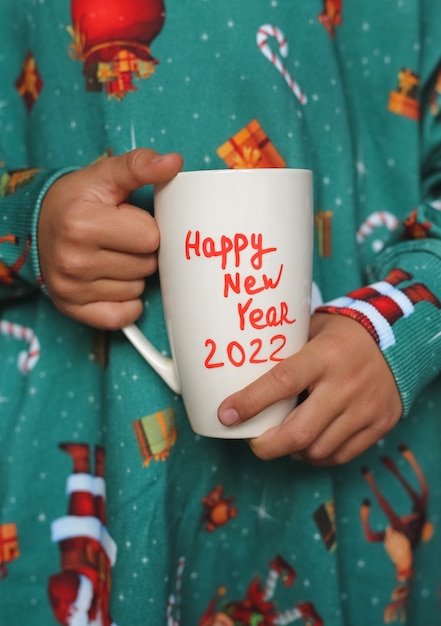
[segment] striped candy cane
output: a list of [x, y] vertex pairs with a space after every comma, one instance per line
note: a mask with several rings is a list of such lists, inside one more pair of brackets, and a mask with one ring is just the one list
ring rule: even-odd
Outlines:
[[283, 57], [287, 57], [288, 53], [288, 44], [282, 31], [278, 28], [274, 26], [266, 24], [261, 26], [258, 30], [256, 38], [257, 44], [263, 54], [276, 68], [282, 75], [288, 85], [300, 102], [303, 105], [307, 103], [307, 97], [301, 90], [298, 84], [292, 78], [284, 66], [279, 56], [272, 51], [268, 43], [269, 37], [275, 37], [279, 45], [279, 52]]
[[[366, 239], [370, 235], [379, 227], [386, 227], [391, 232], [395, 230], [399, 226], [399, 222], [396, 216], [391, 213], [383, 211], [379, 211], [371, 214], [361, 225], [356, 234], [356, 239], [358, 244], [362, 244]], [[380, 240], [373, 242], [373, 247], [376, 251], [380, 251], [384, 244]]]
[[[181, 595], [182, 581], [183, 573], [185, 565], [185, 557], [181, 557], [179, 560], [176, 574], [175, 589], [175, 594], [171, 594], [169, 597], [167, 607], [167, 626], [179, 626], [180, 622], [179, 607]], [[176, 620], [173, 616], [173, 610], [176, 605], [177, 609], [177, 613]]]
[[28, 344], [28, 349], [19, 353], [18, 360], [18, 369], [24, 374], [26, 374], [35, 367], [40, 355], [40, 345], [38, 339], [33, 330], [5, 320], [0, 320], [0, 334], [10, 336], [16, 339], [26, 341]]

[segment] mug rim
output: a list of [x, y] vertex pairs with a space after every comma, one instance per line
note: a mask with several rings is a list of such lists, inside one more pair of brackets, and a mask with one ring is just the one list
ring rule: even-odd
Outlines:
[[301, 173], [312, 173], [312, 169], [306, 168], [286, 168], [288, 167], [280, 168], [275, 167], [273, 168], [239, 168], [235, 169], [231, 168], [207, 169], [201, 170], [190, 170], [180, 171], [176, 176], [183, 177], [189, 175], [208, 175], [206, 174], [225, 175], [231, 173], [246, 173], [246, 175], [257, 175], [257, 173], [277, 172], [280, 173], [292, 172]]

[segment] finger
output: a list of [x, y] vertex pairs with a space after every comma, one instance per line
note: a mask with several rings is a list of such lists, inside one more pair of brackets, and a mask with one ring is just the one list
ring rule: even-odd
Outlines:
[[85, 305], [77, 307], [71, 307], [66, 313], [78, 321], [93, 327], [104, 330], [117, 330], [132, 323], [141, 315], [143, 308], [140, 298], [131, 301], [119, 302], [95, 302]]
[[368, 420], [365, 419], [361, 422], [355, 418], [352, 411], [346, 411], [343, 409], [336, 413], [336, 417], [329, 422], [325, 428], [316, 437], [312, 439], [310, 444], [304, 447], [304, 449], [297, 451], [305, 461], [319, 465], [325, 463], [326, 465], [336, 452], [338, 450], [357, 433], [366, 428]]
[[128, 254], [103, 251], [97, 259], [95, 270], [95, 279], [103, 279], [127, 281], [139, 280], [151, 275], [157, 270], [157, 254]]
[[331, 460], [333, 465], [347, 463], [360, 455], [378, 442], [387, 432], [380, 433], [376, 428], [368, 427], [355, 434], [336, 451], [335, 451], [330, 460]]
[[101, 233], [102, 247], [108, 250], [113, 251], [129, 252], [136, 254], [146, 254], [156, 252], [159, 246], [160, 235], [156, 220], [151, 214], [144, 210], [128, 204], [124, 203], [116, 207], [110, 207], [111, 215], [104, 216]]
[[346, 463], [365, 451], [390, 431], [399, 419], [385, 412], [383, 419], [379, 419], [374, 416], [370, 419], [366, 417], [362, 423], [354, 418], [354, 413], [348, 411], [337, 420], [306, 450], [302, 454], [307, 461], [322, 465], [332, 465]]
[[300, 352], [282, 361], [258, 379], [240, 391], [226, 398], [220, 405], [218, 411], [218, 419], [226, 426], [236, 425], [251, 418], [264, 409], [280, 400], [298, 396], [303, 390], [308, 388], [318, 377], [322, 367], [319, 360], [313, 358], [313, 353], [309, 349], [307, 344]]
[[[128, 281], [142, 279], [154, 273], [157, 268], [157, 254], [133, 254], [104, 250], [100, 250], [93, 256], [93, 263], [90, 262], [90, 256], [84, 255], [70, 255], [69, 260], [64, 266], [57, 268], [60, 280], [76, 281], [80, 283], [92, 282], [102, 279]], [[54, 277], [51, 284], [55, 284]]]
[[302, 455], [322, 436], [333, 423], [337, 416], [344, 410], [337, 394], [330, 395], [324, 388], [316, 390], [301, 404], [296, 407], [285, 419], [281, 424], [268, 430], [260, 436], [250, 441], [250, 445], [253, 451], [259, 458], [267, 460], [291, 454], [296, 452]]
[[363, 453], [376, 443], [386, 432], [380, 433], [377, 428], [368, 427], [361, 429], [346, 440], [328, 456], [324, 458], [316, 458], [316, 455], [311, 456], [308, 450], [302, 456], [305, 461], [318, 466], [327, 466], [345, 464], [351, 461]]
[[105, 204], [95, 199], [86, 199], [66, 221], [64, 225], [64, 229], [72, 246], [71, 254], [75, 259], [75, 253], [80, 256], [85, 245], [92, 245], [95, 251], [101, 249], [138, 254], [145, 254], [155, 252], [159, 245], [159, 231], [156, 220], [146, 211], [126, 203], [119, 205]]
[[70, 290], [67, 286], [64, 294], [59, 294], [55, 297], [59, 303], [65, 303], [66, 306], [77, 305], [83, 306], [89, 303], [104, 301], [113, 302], [120, 302], [129, 301], [140, 297], [145, 289], [145, 281], [142, 279], [131, 281], [121, 281], [104, 279], [95, 281], [91, 283], [77, 284]]
[[129, 193], [145, 185], [162, 183], [170, 180], [182, 169], [183, 163], [182, 157], [176, 153], [161, 155], [149, 149], [140, 148], [121, 155], [102, 160], [89, 167], [87, 172], [94, 190], [102, 201], [108, 203], [119, 204], [126, 199]]

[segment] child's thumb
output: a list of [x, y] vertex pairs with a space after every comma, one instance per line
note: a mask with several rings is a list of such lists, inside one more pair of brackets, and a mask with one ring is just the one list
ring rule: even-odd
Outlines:
[[89, 168], [90, 174], [93, 178], [91, 182], [94, 190], [103, 202], [118, 204], [125, 200], [131, 192], [145, 185], [162, 183], [172, 179], [182, 168], [183, 164], [182, 157], [177, 153], [171, 153], [163, 155], [148, 149], [139, 148], [127, 153], [101, 160]]

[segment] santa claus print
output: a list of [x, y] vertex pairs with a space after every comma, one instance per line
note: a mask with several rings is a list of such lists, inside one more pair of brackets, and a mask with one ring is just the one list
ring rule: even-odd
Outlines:
[[278, 554], [269, 565], [269, 571], [266, 579], [263, 583], [259, 578], [254, 578], [249, 585], [245, 597], [238, 601], [226, 601], [224, 597], [226, 590], [223, 586], [218, 589], [216, 595], [210, 602], [199, 622], [199, 626], [233, 626], [237, 625], [250, 626], [268, 626], [283, 625], [287, 626], [296, 622], [308, 626], [323, 626], [324, 622], [312, 602], [299, 602], [280, 612], [274, 599], [276, 588], [279, 582], [288, 587], [294, 584], [296, 577], [296, 571]]
[[97, 445], [94, 451], [95, 473], [91, 472], [91, 458], [89, 445], [82, 443], [62, 443], [59, 447], [71, 456], [73, 466], [72, 473], [67, 480], [67, 491], [69, 498], [68, 513], [52, 522], [52, 541], [59, 545], [61, 560], [61, 571], [51, 576], [48, 583], [48, 592], [54, 615], [58, 623], [64, 626], [115, 626], [109, 614], [109, 604], [111, 584], [111, 569], [116, 559], [116, 545], [106, 529], [104, 467], [105, 452], [103, 447]]
[[73, 39], [69, 53], [72, 58], [83, 62], [84, 66], [83, 72], [86, 78], [86, 90], [98, 92], [104, 90], [108, 97], [120, 100], [129, 92], [137, 91], [132, 78], [147, 79], [152, 75], [158, 62], [151, 54], [150, 46], [163, 27], [165, 16], [164, 0], [71, 0], [71, 10], [72, 24], [68, 29]]

